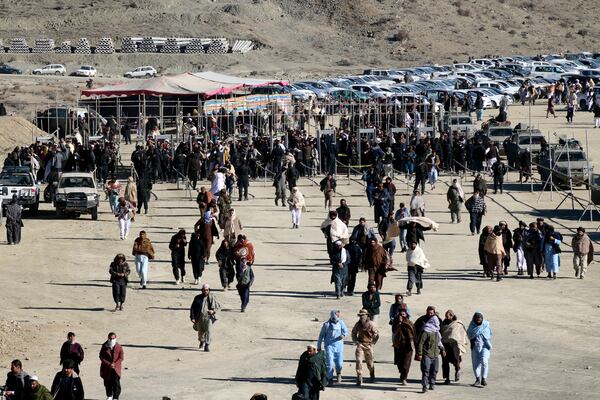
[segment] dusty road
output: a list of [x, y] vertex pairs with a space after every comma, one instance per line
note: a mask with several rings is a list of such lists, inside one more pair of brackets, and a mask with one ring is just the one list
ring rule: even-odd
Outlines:
[[[150, 214], [137, 217], [132, 232], [146, 229], [158, 253], [150, 267], [148, 291], [130, 284], [124, 311], [114, 313], [108, 274], [109, 263], [118, 251], [130, 256], [134, 233], [125, 241], [119, 240], [117, 223], [104, 201], [98, 222], [88, 218], [55, 220], [49, 204], [42, 206], [39, 218], [26, 218], [21, 246], [0, 246], [2, 319], [17, 324], [3, 324], [1, 365], [6, 366], [14, 357], [24, 360], [25, 370], [38, 375], [47, 387], [58, 368], [58, 350], [68, 331], [75, 330], [87, 353], [81, 372], [88, 399], [101, 399], [105, 395], [99, 373], [98, 351], [109, 331], [115, 331], [124, 347], [123, 399], [160, 399], [163, 395], [175, 399], [248, 399], [254, 392], [265, 392], [271, 399], [289, 399], [294, 390], [293, 379], [300, 353], [318, 337], [319, 328], [331, 309], [340, 309], [347, 325], [352, 326], [361, 307], [359, 296], [334, 299], [323, 238], [318, 228], [325, 215], [320, 191], [310, 181], [302, 180], [299, 186], [307, 199], [309, 211], [303, 215], [301, 228], [292, 231], [289, 210], [273, 205], [271, 183], [253, 182], [251, 188], [254, 200], [233, 204], [244, 225], [244, 231], [256, 248], [255, 280], [247, 313], [240, 314], [237, 291], [221, 292], [214, 254], [202, 280], [210, 283], [224, 310], [220, 313], [210, 353], [199, 352], [187, 310], [198, 289], [195, 285], [174, 286], [171, 273], [168, 241], [180, 226], [190, 231], [198, 218], [196, 206], [172, 185], [155, 185], [159, 200], [150, 202]], [[494, 335], [488, 388], [473, 389], [470, 354], [465, 355], [463, 381], [448, 387], [441, 385], [427, 397], [439, 399], [597, 399], [600, 380], [600, 351], [596, 343], [600, 326], [600, 276], [597, 265], [592, 265], [585, 280], [574, 279], [570, 247], [563, 244], [562, 263], [558, 281], [531, 280], [515, 276], [514, 260], [508, 278], [499, 284], [480, 277], [476, 238], [469, 235], [466, 215], [461, 225], [451, 224], [445, 201], [448, 177], [443, 177], [433, 192], [426, 195], [427, 214], [441, 224], [439, 232], [427, 233], [424, 249], [433, 267], [425, 275], [424, 294], [407, 298], [415, 318], [433, 304], [442, 313], [450, 307], [466, 324], [477, 309], [491, 322]], [[578, 225], [587, 227], [593, 240], [598, 240], [597, 222], [577, 222], [582, 210], [571, 211], [569, 200], [555, 213], [559, 195], [532, 193], [514, 183], [515, 175], [509, 176], [504, 195], [490, 195], [484, 224], [495, 224], [503, 218], [512, 230], [520, 219], [529, 222], [542, 215], [569, 239]], [[420, 398], [419, 365], [413, 362], [407, 387], [398, 387], [398, 374], [393, 362], [390, 327], [382, 319], [380, 340], [376, 347], [377, 383], [354, 387], [353, 347], [345, 346], [344, 383], [322, 393], [322, 399], [355, 399]], [[361, 215], [373, 220], [361, 186], [339, 176], [337, 201], [345, 197], [352, 210], [352, 226]], [[384, 281], [382, 313], [386, 313], [395, 293], [406, 289], [405, 261], [399, 253], [394, 260], [399, 269]], [[544, 131], [561, 129], [564, 119], [545, 120], [542, 107], [534, 107], [534, 120]], [[578, 113], [574, 133], [582, 140], [585, 127], [591, 126], [591, 114]], [[399, 180], [396, 203], [409, 201], [407, 184]], [[510, 107], [511, 120], [526, 119], [527, 108]], [[600, 139], [590, 134], [590, 151], [598, 160]], [[366, 286], [366, 275], [360, 274], [356, 286], [362, 291]], [[471, 186], [471, 177], [462, 183], [468, 193]], [[587, 192], [578, 189], [578, 195], [585, 197]]]

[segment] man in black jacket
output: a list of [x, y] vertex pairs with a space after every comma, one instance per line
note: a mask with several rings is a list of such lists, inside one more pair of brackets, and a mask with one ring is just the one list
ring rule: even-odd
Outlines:
[[74, 365], [73, 360], [68, 359], [63, 361], [63, 369], [56, 374], [51, 387], [51, 391], [54, 400], [84, 400], [84, 389], [80, 378], [78, 374], [73, 371]]
[[16, 359], [11, 362], [11, 371], [7, 375], [6, 384], [5, 382], [6, 390], [4, 394], [7, 400], [24, 400], [26, 397], [30, 387], [30, 376], [22, 368], [22, 364], [20, 360]]
[[244, 200], [248, 200], [248, 196], [249, 178], [250, 170], [249, 166], [247, 162], [243, 162], [238, 165], [236, 172], [237, 178], [238, 178], [237, 183], [239, 196], [238, 197], [238, 201], [242, 201], [242, 194], [244, 199]]

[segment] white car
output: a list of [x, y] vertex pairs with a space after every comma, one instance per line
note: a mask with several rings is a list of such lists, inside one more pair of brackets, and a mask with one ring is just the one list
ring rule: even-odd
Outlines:
[[66, 73], [66, 69], [64, 65], [60, 64], [49, 64], [49, 65], [42, 66], [44, 67], [34, 69], [33, 72], [34, 75], [63, 75], [63, 77]]
[[476, 67], [483, 68], [491, 68], [495, 67], [496, 64], [492, 61], [488, 59], [474, 59], [469, 62], [469, 64], [475, 65]]
[[389, 89], [383, 88], [379, 88], [375, 86], [366, 84], [357, 84], [349, 86], [351, 89], [359, 91], [368, 95], [372, 98], [380, 99], [384, 99], [391, 96], [395, 93]]
[[130, 78], [148, 78], [153, 77], [157, 75], [157, 71], [154, 67], [150, 66], [142, 66], [126, 72], [123, 77]]
[[74, 72], [74, 75], [78, 76], [89, 77], [94, 77], [97, 75], [97, 71], [95, 67], [88, 65], [82, 65], [79, 69]]
[[549, 66], [533, 66], [530, 72], [530, 77], [535, 78], [541, 78], [553, 80], [558, 81], [562, 76], [565, 72], [561, 67], [555, 66], [551, 65]]

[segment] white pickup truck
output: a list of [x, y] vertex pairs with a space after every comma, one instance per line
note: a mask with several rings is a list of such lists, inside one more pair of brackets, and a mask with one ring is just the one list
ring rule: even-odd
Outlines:
[[39, 202], [40, 188], [35, 179], [31, 171], [29, 166], [5, 166], [0, 175], [0, 197], [2, 205], [7, 205], [12, 199], [13, 195], [17, 195], [19, 204], [24, 208], [37, 212], [39, 208]]
[[98, 219], [99, 194], [96, 186], [96, 182], [92, 173], [78, 172], [64, 172], [59, 177], [54, 197], [54, 204], [57, 216], [62, 216], [67, 213], [78, 215], [82, 214], [91, 214], [93, 221]]

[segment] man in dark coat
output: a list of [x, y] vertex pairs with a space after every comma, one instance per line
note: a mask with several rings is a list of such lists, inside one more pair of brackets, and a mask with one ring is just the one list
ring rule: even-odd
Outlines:
[[121, 345], [117, 343], [116, 335], [113, 331], [108, 334], [108, 340], [103, 344], [99, 353], [99, 357], [101, 361], [100, 370], [100, 375], [104, 382], [105, 389], [107, 398], [115, 400], [118, 400], [121, 390], [120, 380], [122, 371], [122, 364], [124, 357], [124, 353]]
[[242, 201], [242, 193], [244, 200], [248, 200], [248, 195], [249, 179], [250, 169], [247, 163], [243, 162], [237, 167], [236, 174], [238, 179], [237, 182], [239, 196], [238, 197], [238, 201]]
[[301, 355], [298, 366], [295, 378], [296, 384], [299, 389], [298, 393], [302, 395], [301, 399], [310, 400], [318, 400], [320, 396], [320, 392], [328, 384], [326, 362], [325, 364], [324, 352], [317, 352], [317, 348], [312, 345], [308, 345], [306, 351]]
[[69, 332], [66, 340], [61, 347], [60, 354], [61, 365], [64, 360], [71, 359], [74, 363], [74, 371], [79, 375], [79, 364], [83, 361], [84, 357], [84, 351], [82, 347], [76, 340], [76, 336], [74, 332]]
[[8, 373], [5, 385], [5, 395], [7, 400], [24, 400], [28, 393], [30, 386], [30, 376], [23, 370], [21, 360], [12, 360], [10, 368], [12, 370]]
[[18, 203], [18, 199], [16, 193], [9, 204], [6, 208], [6, 222], [7, 238], [8, 244], [19, 244], [21, 239], [22, 215], [22, 207]]
[[184, 282], [185, 272], [185, 247], [187, 246], [186, 233], [185, 229], [180, 229], [178, 233], [172, 236], [169, 244], [169, 248], [171, 251], [171, 261], [173, 273], [175, 280], [175, 284], [177, 285]]
[[51, 392], [53, 396], [54, 400], [84, 400], [84, 389], [79, 375], [73, 370], [74, 366], [74, 361], [68, 359], [63, 362], [63, 369], [55, 375], [51, 388]]

